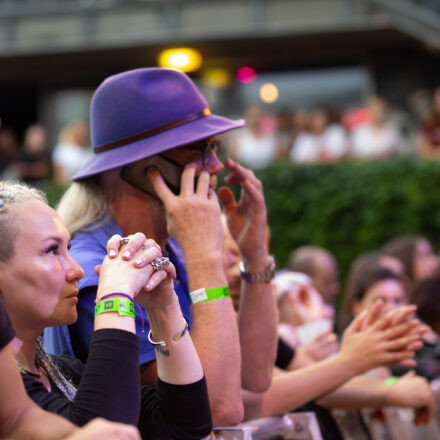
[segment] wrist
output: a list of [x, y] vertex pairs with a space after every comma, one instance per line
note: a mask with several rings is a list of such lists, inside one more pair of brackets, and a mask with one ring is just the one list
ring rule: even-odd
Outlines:
[[99, 284], [98, 287], [96, 297], [96, 301], [99, 301], [103, 296], [117, 292], [122, 294], [129, 295], [133, 300], [134, 294], [134, 293], [133, 289], [129, 286], [124, 286]]
[[262, 271], [268, 268], [271, 261], [271, 257], [267, 251], [263, 251], [259, 252], [255, 252], [254, 255], [247, 257], [243, 254], [243, 264], [247, 271]]
[[348, 378], [354, 377], [364, 373], [369, 369], [363, 368], [356, 357], [357, 356], [352, 356], [341, 351], [334, 356], [341, 364], [341, 366], [348, 374]]
[[185, 258], [186, 266], [188, 275], [189, 287], [190, 291], [196, 290], [202, 288], [213, 288], [227, 285], [227, 282], [223, 268], [221, 254], [215, 255], [205, 255], [205, 259], [199, 260], [191, 259], [189, 260]]

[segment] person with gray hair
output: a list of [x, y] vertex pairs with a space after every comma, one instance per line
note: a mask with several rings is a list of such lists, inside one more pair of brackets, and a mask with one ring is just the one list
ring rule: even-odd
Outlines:
[[[79, 320], [68, 328], [49, 329], [45, 334], [45, 342], [51, 352], [73, 351], [81, 360], [87, 356], [93, 319], [93, 300], [96, 295], [97, 278], [93, 268], [107, 254], [106, 242], [114, 234], [129, 236], [138, 230], [155, 240], [177, 268], [175, 288], [206, 376], [214, 425], [234, 425], [241, 421], [243, 414], [241, 387], [261, 392], [270, 385], [272, 367], [276, 349], [276, 306], [269, 286], [275, 267], [265, 239], [266, 214], [262, 184], [251, 172], [228, 158], [224, 164], [230, 173], [225, 180], [226, 185], [216, 193], [216, 177], [224, 168], [217, 155], [219, 134], [241, 127], [244, 123], [212, 114], [204, 98], [185, 74], [172, 69], [150, 68], [123, 72], [106, 79], [95, 92], [91, 106], [91, 133], [95, 156], [73, 177], [74, 182], [62, 198], [58, 210], [73, 238], [71, 252], [85, 270], [85, 276], [79, 283]], [[243, 260], [242, 276], [246, 285], [238, 321], [233, 308], [222, 263], [222, 230], [220, 200], [224, 207], [229, 229], [239, 245]], [[141, 309], [136, 323], [141, 340], [140, 365], [142, 383], [153, 385], [157, 382], [157, 356], [161, 356], [148, 339], [149, 322]], [[238, 184], [243, 189], [237, 201], [229, 186]], [[144, 318], [146, 333], [142, 333], [142, 317]], [[265, 326], [259, 325], [264, 317]]]
[[324, 300], [327, 304], [333, 305], [335, 296], [338, 293], [340, 286], [338, 278], [338, 264], [334, 256], [327, 250], [321, 247], [306, 245], [298, 248], [291, 253], [288, 261], [287, 268], [292, 271], [304, 273], [310, 276], [313, 285], [322, 296]]

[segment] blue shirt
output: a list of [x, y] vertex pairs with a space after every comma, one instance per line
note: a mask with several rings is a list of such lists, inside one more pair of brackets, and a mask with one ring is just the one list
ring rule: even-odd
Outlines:
[[[98, 277], [93, 270], [95, 266], [101, 264], [107, 252], [106, 247], [108, 239], [115, 234], [124, 235], [120, 227], [114, 220], [110, 219], [102, 225], [88, 231], [78, 231], [72, 240], [70, 253], [84, 270], [84, 277], [78, 282], [79, 294], [79, 301], [77, 306], [78, 314], [78, 320], [70, 326], [58, 326], [45, 329], [44, 334], [44, 347], [50, 354], [68, 354], [86, 362], [91, 337], [94, 327], [94, 303], [98, 282]], [[188, 292], [188, 282], [185, 269], [183, 253], [174, 240], [169, 239], [165, 255], [169, 257], [176, 268], [177, 278], [174, 283], [182, 312], [191, 330], [191, 304]], [[140, 339], [140, 365], [156, 359], [154, 348], [148, 340], [147, 336], [150, 328], [145, 310], [140, 306], [144, 319], [144, 333], [142, 333], [142, 321], [136, 306], [136, 332]]]

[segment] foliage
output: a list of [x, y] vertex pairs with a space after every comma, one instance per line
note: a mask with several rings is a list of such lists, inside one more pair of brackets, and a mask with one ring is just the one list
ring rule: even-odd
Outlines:
[[272, 236], [272, 251], [276, 256], [280, 268], [285, 264], [291, 251], [304, 244], [312, 244], [324, 247], [334, 253], [340, 264], [342, 275], [346, 273], [351, 261], [360, 254], [380, 247], [389, 239], [402, 234], [419, 233], [428, 237], [436, 245], [440, 238], [440, 197], [435, 193], [440, 186], [440, 162], [410, 158], [400, 158], [381, 161], [356, 163], [347, 162], [327, 165], [297, 166], [284, 162], [276, 164], [257, 173], [264, 185]]

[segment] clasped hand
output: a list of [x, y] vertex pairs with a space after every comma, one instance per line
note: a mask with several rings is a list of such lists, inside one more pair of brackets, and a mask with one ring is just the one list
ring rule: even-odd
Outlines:
[[124, 293], [129, 295], [144, 307], [164, 307], [171, 303], [175, 297], [174, 287], [172, 281], [176, 276], [175, 266], [170, 262], [157, 271], [151, 264], [153, 260], [162, 256], [161, 248], [153, 239], [147, 239], [143, 233], [137, 233], [128, 237], [128, 242], [124, 244], [120, 235], [113, 235], [107, 243], [107, 255], [102, 264], [94, 269], [99, 274], [99, 281], [97, 299], [109, 293]]

